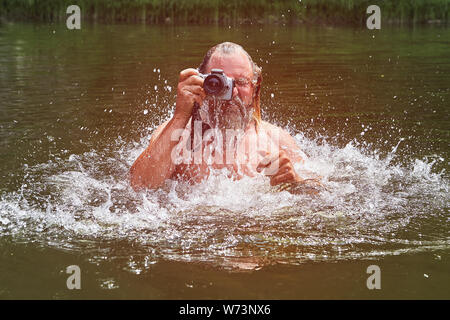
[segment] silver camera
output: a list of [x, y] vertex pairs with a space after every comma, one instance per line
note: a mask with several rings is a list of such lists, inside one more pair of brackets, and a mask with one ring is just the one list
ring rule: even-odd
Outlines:
[[210, 74], [200, 74], [198, 75], [204, 79], [203, 88], [206, 94], [214, 96], [221, 100], [231, 100], [233, 95], [234, 79], [227, 77], [222, 69], [212, 69]]

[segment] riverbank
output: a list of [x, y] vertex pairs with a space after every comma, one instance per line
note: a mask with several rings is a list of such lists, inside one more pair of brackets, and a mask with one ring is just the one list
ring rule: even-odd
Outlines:
[[393, 24], [432, 23], [449, 23], [449, 0], [395, 0], [374, 2], [365, 0], [360, 1], [350, 0], [286, 0], [282, 1], [264, 0], [241, 1], [237, 0], [222, 1], [216, 0], [71, 0], [43, 0], [39, 1], [17, 0], [7, 0], [0, 2], [0, 22], [12, 21], [55, 22], [63, 21], [67, 18], [66, 9], [69, 5], [76, 4], [80, 6], [83, 20], [104, 23], [186, 24], [259, 24], [271, 23], [276, 24], [331, 24], [364, 25], [367, 16], [366, 9], [371, 4], [380, 5], [383, 22]]

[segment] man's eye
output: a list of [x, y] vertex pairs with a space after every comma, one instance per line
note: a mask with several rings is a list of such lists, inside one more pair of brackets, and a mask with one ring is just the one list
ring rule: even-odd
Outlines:
[[244, 86], [248, 84], [249, 82], [248, 80], [244, 78], [241, 78], [236, 80], [236, 84], [240, 86]]

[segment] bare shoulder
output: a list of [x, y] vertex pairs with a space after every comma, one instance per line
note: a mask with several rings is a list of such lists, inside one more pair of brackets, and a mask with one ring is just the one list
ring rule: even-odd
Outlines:
[[282, 142], [290, 143], [294, 143], [295, 145], [295, 141], [288, 131], [282, 128], [265, 121], [261, 121], [261, 125], [263, 129], [264, 129], [268, 136], [273, 137], [279, 137]]
[[300, 148], [295, 140], [288, 131], [284, 129], [265, 121], [261, 121], [261, 126], [269, 137], [279, 143], [280, 149], [285, 150], [294, 162], [298, 161], [303, 162], [303, 152], [301, 152]]

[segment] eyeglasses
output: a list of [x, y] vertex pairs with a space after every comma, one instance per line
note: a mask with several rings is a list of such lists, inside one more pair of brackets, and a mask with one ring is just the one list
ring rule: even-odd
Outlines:
[[235, 85], [242, 88], [247, 87], [251, 84], [256, 84], [256, 80], [251, 80], [247, 78], [240, 78], [235, 80]]

